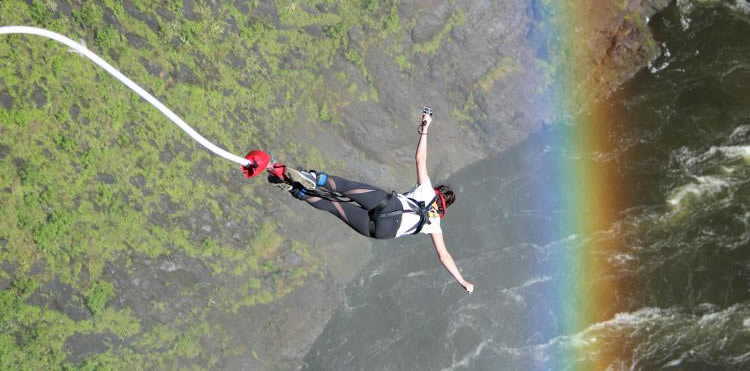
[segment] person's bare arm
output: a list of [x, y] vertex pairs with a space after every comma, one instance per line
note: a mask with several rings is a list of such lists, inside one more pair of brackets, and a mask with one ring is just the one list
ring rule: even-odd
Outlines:
[[431, 118], [429, 115], [423, 114], [421, 124], [418, 129], [419, 135], [419, 139], [415, 157], [417, 170], [418, 184], [424, 184], [427, 180], [429, 178], [427, 170], [426, 157], [427, 159], [427, 133], [431, 122]]
[[453, 277], [465, 288], [468, 293], [473, 293], [474, 285], [463, 278], [451, 255], [447, 250], [443, 238], [442, 233], [433, 233], [431, 235], [434, 246], [440, 260], [440, 261]]

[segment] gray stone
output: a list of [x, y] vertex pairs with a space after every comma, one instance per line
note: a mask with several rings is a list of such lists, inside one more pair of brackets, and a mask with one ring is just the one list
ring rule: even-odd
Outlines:
[[[13, 100], [12, 98], [5, 89], [1, 89], [3, 90], [0, 90], [0, 106], [8, 110], [12, 108], [13, 106]], [[0, 81], [0, 87], [4, 86], [3, 85], [1, 79]]]
[[125, 33], [125, 37], [129, 45], [134, 48], [141, 49], [153, 49], [146, 39], [134, 33]]
[[285, 265], [289, 267], [294, 267], [300, 265], [303, 261], [302, 257], [296, 253], [292, 252], [284, 256], [283, 260]]
[[0, 144], [0, 160], [4, 159], [9, 153], [10, 151], [10, 147]]
[[97, 174], [97, 180], [102, 183], [109, 184], [115, 184], [117, 180], [115, 176], [111, 174], [104, 173], [101, 173]]

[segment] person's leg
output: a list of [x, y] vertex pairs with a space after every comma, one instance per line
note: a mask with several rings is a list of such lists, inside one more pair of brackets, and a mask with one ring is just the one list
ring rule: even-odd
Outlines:
[[[312, 175], [316, 182], [316, 187], [322, 187], [343, 194], [355, 202], [341, 202], [328, 200], [311, 194], [307, 194], [308, 189], [297, 186], [290, 190], [293, 196], [307, 202], [316, 209], [327, 211], [333, 214], [359, 233], [365, 236], [370, 236], [370, 220], [369, 211], [377, 206], [389, 194], [377, 187], [352, 181], [343, 178], [322, 173], [308, 172], [299, 172]], [[282, 183], [291, 185], [291, 179], [287, 179], [287, 172], [283, 170], [269, 175], [269, 183]], [[393, 198], [386, 209], [390, 209], [397, 199]]]
[[323, 184], [319, 186], [342, 194], [350, 198], [367, 210], [370, 210], [376, 207], [388, 194], [388, 193], [377, 187], [370, 185], [353, 181], [336, 176], [326, 174]]
[[374, 208], [389, 194], [378, 187], [353, 181], [340, 177], [312, 170], [308, 171], [300, 171], [281, 164], [274, 164], [274, 170], [269, 177], [269, 181], [273, 184], [284, 186], [299, 184], [302, 188], [310, 190], [320, 187], [343, 194], [351, 199], [368, 211]]
[[[373, 237], [380, 239], [394, 238], [401, 223], [402, 215], [395, 215], [393, 216], [380, 218], [376, 218], [375, 223], [375, 234]], [[402, 210], [402, 205], [400, 201], [397, 197], [393, 197], [388, 204], [383, 208], [382, 213], [388, 213], [399, 210]]]
[[370, 236], [369, 225], [370, 220], [368, 211], [357, 205], [349, 202], [342, 202], [332, 201], [311, 195], [302, 195], [300, 198], [312, 206], [320, 210], [327, 211], [333, 214], [356, 231], [361, 234], [368, 237]]

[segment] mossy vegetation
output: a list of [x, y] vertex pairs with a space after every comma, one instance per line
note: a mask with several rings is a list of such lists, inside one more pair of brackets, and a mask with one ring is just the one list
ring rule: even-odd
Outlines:
[[[204, 349], [203, 343], [222, 344], [224, 354], [250, 354], [208, 314], [232, 315], [250, 307], [278, 300], [322, 272], [321, 260], [306, 243], [283, 237], [274, 221], [264, 218], [266, 200], [254, 185], [238, 187], [239, 169], [202, 149], [160, 113], [94, 64], [52, 41], [32, 36], [0, 36], [0, 89], [6, 98], [0, 104], [0, 215], [2, 277], [12, 283], [0, 293], [0, 369], [121, 369], [217, 368], [222, 355]], [[194, 1], [190, 10], [179, 0], [160, 2], [76, 1], [72, 2], [4, 0], [0, 8], [0, 25], [32, 25], [46, 28], [81, 41], [163, 102], [208, 139], [238, 155], [252, 148], [270, 149], [277, 157], [318, 168], [336, 169], [342, 162], [324, 159], [319, 149], [288, 141], [284, 133], [296, 127], [324, 122], [339, 126], [342, 97], [376, 101], [380, 98], [366, 64], [369, 49], [388, 50], [403, 72], [412, 68], [411, 53], [434, 54], [451, 30], [465, 20], [459, 11], [429, 43], [404, 52], [401, 39], [405, 25], [398, 12], [398, 1], [280, 0], [270, 7], [253, 0], [236, 7], [233, 2]], [[173, 304], [157, 296], [148, 310], [130, 308], [120, 295], [123, 289], [112, 274], [114, 265], [131, 272], [134, 258], [157, 262], [172, 256], [183, 256], [208, 268], [211, 284], [180, 287], [181, 295], [206, 298], [176, 319], [159, 324], [145, 318], [166, 316]], [[75, 352], [76, 337], [91, 336], [101, 340], [106, 351]], [[351, 67], [334, 73], [334, 80], [353, 91], [328, 89], [325, 72], [339, 59]], [[42, 288], [54, 284], [67, 285], [72, 291], [53, 306]], [[367, 31], [354, 44], [348, 35], [354, 26]], [[240, 227], [225, 227], [232, 222], [250, 233], [246, 239], [231, 237]], [[293, 254], [300, 262], [291, 266], [284, 261], [284, 254]], [[251, 359], [265, 358], [253, 351]]]
[[484, 74], [477, 83], [478, 87], [484, 92], [488, 92], [493, 87], [495, 83], [507, 76], [511, 73], [520, 69], [520, 64], [514, 59], [510, 57], [506, 57], [501, 59]]
[[105, 281], [96, 281], [86, 294], [86, 302], [88, 307], [93, 315], [96, 315], [102, 312], [110, 297], [114, 296], [114, 289], [112, 283]]
[[414, 48], [415, 52], [426, 54], [434, 54], [438, 49], [445, 38], [455, 27], [462, 25], [465, 21], [465, 14], [460, 10], [456, 10], [451, 16], [440, 31], [429, 40], [421, 44], [416, 45]]

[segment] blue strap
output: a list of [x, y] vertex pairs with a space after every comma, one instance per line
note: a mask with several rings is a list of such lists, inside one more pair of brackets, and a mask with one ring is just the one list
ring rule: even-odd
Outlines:
[[327, 178], [327, 174], [325, 173], [319, 173], [318, 175], [317, 186], [321, 186], [321, 187], [325, 185]]
[[307, 190], [304, 188], [300, 188], [295, 191], [292, 191], [292, 195], [296, 198], [302, 200], [307, 194]]

